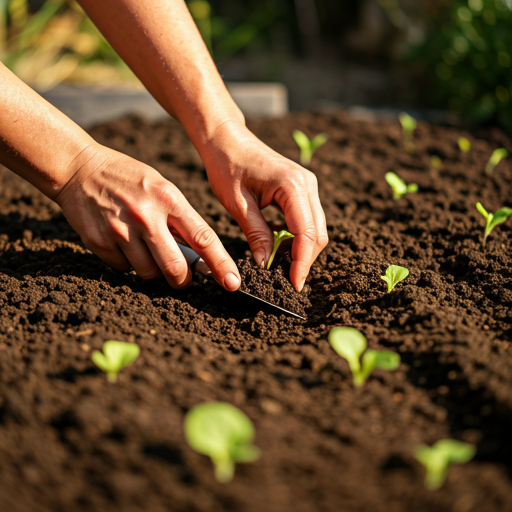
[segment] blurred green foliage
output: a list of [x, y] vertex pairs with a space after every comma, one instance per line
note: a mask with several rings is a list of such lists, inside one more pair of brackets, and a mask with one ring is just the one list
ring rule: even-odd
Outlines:
[[451, 0], [446, 3], [444, 18], [433, 20], [433, 26], [424, 43], [413, 50], [413, 57], [423, 64], [430, 79], [430, 95], [433, 106], [445, 108], [462, 113], [478, 120], [488, 120], [497, 121], [508, 129], [512, 129], [512, 0]]

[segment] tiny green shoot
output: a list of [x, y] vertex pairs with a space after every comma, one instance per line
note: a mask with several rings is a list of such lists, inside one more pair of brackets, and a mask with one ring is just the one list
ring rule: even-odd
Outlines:
[[184, 424], [185, 436], [190, 446], [199, 453], [209, 456], [213, 462], [215, 478], [220, 482], [229, 482], [233, 479], [236, 462], [252, 462], [259, 458], [259, 449], [251, 444], [255, 434], [253, 425], [247, 416], [241, 411], [232, 405], [224, 402], [209, 402], [194, 407], [187, 413]]
[[295, 237], [294, 235], [285, 230], [281, 230], [280, 232], [275, 231], [273, 232], [274, 238], [274, 243], [273, 250], [267, 264], [267, 269], [269, 269], [274, 259], [281, 242], [287, 239]]
[[392, 291], [397, 284], [405, 279], [409, 274], [409, 270], [403, 267], [396, 265], [390, 265], [386, 270], [385, 275], [380, 277], [388, 284], [388, 293]]
[[413, 133], [417, 126], [417, 123], [415, 119], [405, 112], [401, 112], [398, 117], [402, 127], [404, 146], [408, 153], [413, 153], [415, 150], [415, 145], [413, 139]]
[[110, 340], [104, 343], [102, 348], [103, 353], [96, 350], [93, 352], [91, 357], [93, 361], [99, 368], [107, 373], [107, 377], [110, 382], [116, 382], [118, 372], [136, 360], [140, 353], [141, 352], [137, 344]]
[[432, 155], [434, 156], [431, 156], [430, 161], [431, 168], [435, 169], [439, 169], [441, 167], [442, 163], [441, 159], [436, 155]]
[[508, 156], [508, 151], [503, 148], [499, 148], [495, 150], [494, 150], [486, 166], [486, 173], [489, 174], [493, 171], [500, 161]]
[[379, 351], [371, 349], [366, 350], [367, 344], [366, 337], [356, 329], [347, 327], [334, 327], [329, 334], [329, 342], [333, 349], [342, 357], [347, 360], [353, 376], [353, 381], [355, 386], [361, 386], [375, 368], [387, 370], [394, 370], [400, 365], [400, 358], [398, 354], [388, 351]]
[[453, 464], [467, 462], [473, 458], [476, 452], [476, 448], [472, 445], [458, 441], [449, 439], [445, 439], [437, 442], [432, 446], [421, 445], [416, 447], [414, 455], [419, 462], [424, 465], [426, 469], [425, 486], [429, 489], [434, 490], [440, 488], [443, 484], [446, 478], [449, 467]]
[[323, 133], [316, 135], [313, 139], [309, 139], [302, 131], [298, 130], [294, 130], [292, 135], [300, 150], [300, 161], [302, 165], [309, 165], [313, 156], [314, 152], [328, 140], [327, 134]]
[[396, 200], [400, 199], [404, 194], [409, 193], [414, 193], [418, 191], [418, 185], [413, 183], [408, 185], [402, 180], [399, 176], [392, 172], [387, 172], [385, 175], [385, 179], [392, 189], [393, 193], [393, 198]]
[[464, 137], [460, 137], [458, 140], [458, 145], [460, 149], [463, 153], [467, 153], [470, 151], [471, 147], [470, 141], [466, 138]]
[[493, 213], [488, 213], [480, 202], [475, 205], [478, 210], [486, 220], [486, 225], [484, 234], [483, 239], [483, 245], [485, 246], [487, 238], [495, 226], [506, 221], [512, 214], [512, 209], [507, 207], [502, 208]]

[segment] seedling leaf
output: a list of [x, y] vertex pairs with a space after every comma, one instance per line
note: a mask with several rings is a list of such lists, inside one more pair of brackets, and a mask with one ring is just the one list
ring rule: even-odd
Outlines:
[[310, 140], [302, 131], [298, 130], [294, 130], [292, 135], [300, 150], [300, 161], [302, 165], [310, 165], [312, 157], [314, 152], [328, 140], [327, 134], [323, 133], [318, 134], [314, 138]]
[[198, 405], [187, 413], [184, 424], [185, 436], [190, 446], [199, 453], [209, 456], [214, 464], [214, 471], [216, 479], [220, 482], [229, 482], [233, 477], [236, 462], [253, 462], [259, 457], [259, 449], [251, 444], [254, 437], [254, 428], [248, 417], [241, 411], [230, 404], [222, 402], [211, 402]]
[[468, 139], [464, 137], [460, 137], [458, 140], [458, 145], [461, 151], [465, 153], [469, 152], [470, 148], [471, 150], [471, 145], [469, 140]]
[[107, 377], [109, 381], [114, 382], [117, 380], [117, 375], [119, 371], [136, 360], [140, 353], [140, 349], [136, 344], [110, 340], [104, 343], [102, 348], [103, 352], [98, 351], [94, 351], [91, 356], [94, 363], [101, 369], [107, 373]]
[[267, 269], [269, 269], [274, 259], [281, 242], [287, 239], [295, 237], [294, 235], [285, 230], [281, 230], [280, 232], [275, 231], [273, 232], [274, 238], [274, 243], [273, 250], [267, 264]]
[[416, 448], [414, 454], [416, 459], [426, 467], [425, 486], [432, 490], [440, 488], [443, 484], [446, 478], [448, 469], [452, 464], [467, 462], [473, 458], [476, 452], [476, 448], [472, 445], [458, 441], [449, 439], [437, 441], [432, 447], [421, 445]]
[[486, 225], [483, 240], [483, 245], [485, 246], [487, 238], [495, 226], [504, 222], [512, 215], [512, 209], [507, 207], [502, 208], [493, 213], [487, 212], [481, 203], [477, 202], [476, 207], [478, 210], [486, 220]]
[[404, 194], [409, 193], [414, 193], [418, 191], [418, 185], [413, 183], [408, 185], [402, 180], [399, 176], [392, 172], [388, 172], [384, 175], [387, 182], [392, 189], [393, 193], [393, 198], [396, 200], [400, 199]]
[[388, 293], [392, 291], [396, 285], [403, 280], [409, 275], [409, 270], [403, 267], [396, 265], [390, 265], [386, 270], [385, 275], [380, 277], [388, 284]]
[[342, 357], [347, 360], [353, 376], [353, 381], [355, 386], [361, 386], [375, 368], [380, 368], [386, 370], [394, 370], [400, 365], [400, 359], [399, 355], [388, 351], [379, 351], [370, 349], [365, 351], [367, 344], [366, 338], [357, 330], [353, 328], [343, 327], [334, 327], [329, 334], [329, 341], [333, 349]]
[[441, 167], [442, 163], [441, 159], [436, 155], [432, 155], [430, 160], [430, 164], [433, 169], [437, 169]]
[[412, 153], [415, 151], [415, 147], [413, 139], [413, 133], [417, 126], [417, 123], [415, 119], [405, 112], [401, 112], [399, 115], [399, 120], [402, 126], [403, 138], [404, 142], [404, 146], [407, 152]]
[[367, 346], [367, 341], [363, 334], [356, 329], [347, 327], [334, 327], [329, 334], [329, 342], [334, 350], [342, 357], [346, 359], [354, 376], [361, 371], [360, 359]]
[[494, 150], [486, 166], [486, 174], [490, 174], [502, 159], [506, 158], [508, 155], [508, 151], [503, 148], [499, 148], [495, 150]]

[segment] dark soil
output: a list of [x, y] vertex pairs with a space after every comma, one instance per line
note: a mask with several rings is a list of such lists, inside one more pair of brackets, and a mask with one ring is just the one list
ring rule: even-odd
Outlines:
[[[311, 270], [302, 304], [308, 321], [238, 308], [217, 286], [196, 284], [183, 293], [171, 290], [162, 280], [144, 284], [137, 276], [113, 271], [85, 249], [56, 206], [10, 172], [0, 170], [0, 510], [11, 512], [209, 511], [266, 512], [491, 512], [512, 510], [512, 256], [512, 219], [496, 228], [482, 249], [483, 219], [474, 206], [480, 200], [490, 211], [511, 203], [512, 167], [503, 161], [489, 177], [483, 171], [491, 151], [501, 145], [512, 151], [511, 141], [498, 131], [471, 133], [420, 123], [416, 135], [416, 154], [403, 151], [399, 123], [356, 123], [343, 115], [300, 114], [283, 119], [250, 123], [251, 129], [272, 147], [295, 160], [299, 156], [290, 133], [297, 127], [310, 135], [325, 131], [331, 138], [315, 155], [311, 169], [317, 175], [331, 240]], [[176, 122], [151, 124], [132, 118], [92, 129], [95, 139], [154, 166], [179, 187], [196, 209], [213, 226], [234, 258], [246, 258], [247, 245], [240, 230], [211, 193], [199, 157]], [[182, 431], [183, 416], [193, 405], [210, 400], [224, 400], [241, 408], [253, 421], [262, 458], [253, 464], [238, 465], [233, 483], [216, 483], [209, 460], [188, 448]], [[330, 348], [326, 335], [336, 324], [360, 328], [372, 348], [385, 348], [399, 353], [403, 364], [394, 372], [375, 371], [359, 390], [353, 387], [347, 363]], [[451, 468], [445, 487], [437, 491], [425, 490], [423, 468], [413, 459], [414, 446], [448, 437], [477, 444], [475, 460]], [[117, 384], [110, 384], [90, 360], [91, 351], [111, 338], [140, 344], [141, 358], [120, 373]], [[394, 201], [383, 175], [389, 170], [420, 186], [419, 192]], [[411, 274], [390, 293], [381, 277], [390, 263], [407, 267]], [[456, 142], [462, 134], [473, 144], [468, 157], [462, 157]], [[430, 169], [430, 157], [437, 154], [444, 162], [439, 170]], [[282, 259], [273, 272], [287, 274]], [[277, 213], [268, 211], [269, 220], [279, 220]]]

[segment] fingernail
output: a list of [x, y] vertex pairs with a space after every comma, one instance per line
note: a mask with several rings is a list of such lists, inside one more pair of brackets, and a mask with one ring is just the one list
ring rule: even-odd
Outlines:
[[265, 251], [260, 249], [260, 250], [255, 251], [254, 256], [256, 263], [260, 268], [264, 268], [266, 261], [266, 256]]
[[234, 274], [233, 273], [230, 273], [226, 274], [223, 281], [224, 283], [225, 288], [230, 291], [236, 291], [240, 286], [240, 281], [238, 277]]
[[303, 279], [299, 285], [298, 290], [298, 292], [301, 292], [304, 287], [305, 283], [305, 280], [307, 279]]

